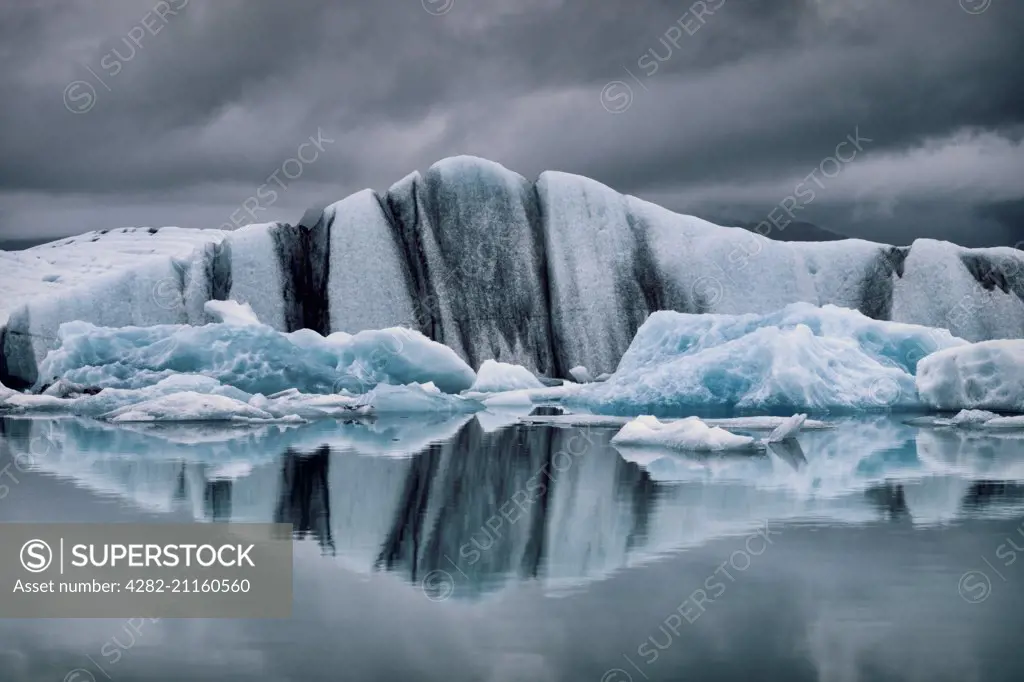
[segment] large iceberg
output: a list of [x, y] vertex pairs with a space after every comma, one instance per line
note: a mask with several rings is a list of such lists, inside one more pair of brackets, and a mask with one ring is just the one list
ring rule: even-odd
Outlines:
[[546, 171], [534, 182], [487, 160], [458, 156], [411, 174], [380, 195], [367, 189], [328, 206], [313, 224], [258, 223], [233, 232], [164, 228], [103, 230], [17, 252], [0, 252], [0, 382], [18, 389], [37, 383], [42, 359], [61, 342], [57, 333], [62, 323], [80, 320], [100, 327], [205, 324], [218, 319], [205, 302], [231, 299], [250, 306], [258, 318], [282, 333], [307, 328], [323, 336], [407, 325], [448, 346], [475, 368], [487, 359], [522, 365], [538, 374], [568, 378], [573, 367], [586, 366], [594, 377], [613, 371], [642, 323], [652, 312], [766, 314], [798, 301], [856, 309], [872, 318], [944, 328], [969, 341], [1024, 337], [1024, 253], [1010, 248], [968, 249], [932, 240], [918, 240], [906, 248], [855, 240], [821, 243], [786, 243], [669, 211], [580, 176]]
[[921, 361], [917, 375], [917, 387], [923, 401], [931, 407], [943, 410], [975, 409], [1008, 411], [1024, 413], [1024, 340], [998, 340], [945, 349], [930, 355]]
[[964, 347], [969, 344], [944, 330], [874, 320], [857, 311], [797, 303], [767, 315], [693, 315], [665, 311], [652, 314], [638, 332], [615, 373], [605, 382], [583, 386], [567, 400], [601, 412], [678, 414], [708, 408], [773, 411], [895, 409], [920, 407], [914, 377], [920, 360], [935, 349]]

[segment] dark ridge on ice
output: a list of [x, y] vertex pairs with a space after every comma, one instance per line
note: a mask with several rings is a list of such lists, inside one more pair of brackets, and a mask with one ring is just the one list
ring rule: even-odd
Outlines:
[[960, 257], [961, 261], [975, 280], [987, 291], [998, 289], [1004, 293], [1013, 293], [1024, 302], [1024, 267], [1020, 262], [1008, 257], [1000, 257], [974, 253], [962, 253]]
[[418, 172], [392, 188], [381, 201], [388, 209], [385, 213], [389, 217], [393, 233], [407, 268], [407, 285], [413, 305], [413, 318], [420, 331], [429, 338], [436, 340], [443, 338], [442, 323], [438, 299], [418, 228], [422, 208], [419, 196]]
[[38, 378], [38, 367], [36, 362], [31, 340], [28, 308], [24, 307], [11, 314], [6, 326], [0, 329], [0, 383], [15, 390], [24, 390], [35, 384]]
[[911, 247], [888, 247], [880, 250], [877, 258], [869, 267], [862, 282], [862, 289], [858, 310], [869, 317], [879, 320], [891, 320], [892, 305], [895, 282], [895, 278], [903, 276], [905, 262], [910, 252]]
[[284, 281], [285, 324], [289, 332], [305, 328], [313, 330], [324, 335], [330, 334], [329, 303], [326, 293], [329, 273], [329, 230], [321, 221], [312, 227], [295, 226], [285, 223], [277, 223], [271, 230]]

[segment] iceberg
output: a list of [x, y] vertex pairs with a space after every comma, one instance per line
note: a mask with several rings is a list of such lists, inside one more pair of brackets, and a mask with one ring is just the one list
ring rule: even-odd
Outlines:
[[251, 394], [271, 395], [291, 388], [309, 394], [364, 393], [382, 383], [403, 384], [431, 382], [445, 392], [456, 393], [471, 386], [476, 375], [452, 350], [423, 337], [420, 333], [404, 328], [364, 331], [354, 335], [338, 333], [325, 338], [307, 329], [285, 334], [265, 325], [214, 323], [201, 326], [179, 325], [107, 328], [81, 321], [62, 324], [59, 333], [60, 345], [40, 364], [40, 376], [52, 381], [61, 380], [97, 389], [137, 389], [153, 385], [176, 374], [204, 377]]
[[1024, 413], [1024, 340], [996, 340], [945, 349], [928, 356], [920, 364], [916, 380], [918, 390], [924, 402], [930, 407], [942, 410], [992, 410]]
[[709, 408], [783, 411], [908, 409], [921, 407], [914, 380], [919, 361], [935, 348], [955, 348], [969, 345], [944, 330], [873, 320], [859, 312], [832, 306], [819, 307], [797, 302], [768, 315], [693, 315], [665, 311], [652, 314], [638, 332], [615, 372], [605, 383], [585, 385], [567, 400], [599, 412], [623, 414], [656, 411], [667, 415]]
[[476, 393], [495, 393], [525, 389], [541, 389], [546, 387], [531, 371], [522, 366], [499, 362], [489, 359], [484, 361], [478, 370], [476, 380], [469, 391]]
[[200, 326], [225, 319], [216, 301], [235, 300], [279, 333], [308, 329], [322, 336], [407, 326], [452, 349], [472, 368], [489, 359], [523, 366], [539, 375], [569, 378], [576, 367], [586, 367], [594, 378], [613, 371], [647, 316], [662, 310], [688, 314], [765, 315], [797, 302], [850, 308], [874, 319], [948, 329], [955, 336], [972, 342], [1024, 337], [1024, 254], [1012, 248], [969, 249], [925, 238], [901, 247], [856, 240], [821, 243], [782, 242], [669, 211], [580, 176], [548, 171], [532, 181], [491, 161], [457, 156], [405, 177], [381, 194], [366, 189], [325, 208], [313, 224], [257, 223], [232, 232], [166, 228], [102, 230], [0, 256], [0, 383], [18, 390], [37, 384], [43, 358], [60, 344], [60, 325], [79, 320], [99, 327]]

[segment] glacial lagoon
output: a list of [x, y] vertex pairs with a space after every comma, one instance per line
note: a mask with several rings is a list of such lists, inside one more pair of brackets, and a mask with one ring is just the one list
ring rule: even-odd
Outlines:
[[1024, 434], [914, 427], [888, 415], [831, 419], [829, 429], [802, 430], [797, 439], [757, 454], [703, 455], [612, 447], [616, 426], [527, 423], [515, 414], [485, 412], [472, 416], [321, 421], [303, 425], [114, 425], [80, 418], [1, 420], [1, 522], [286, 522], [295, 528], [294, 608], [291, 620], [0, 620], [0, 668], [3, 680], [402, 680], [586, 680], [616, 682], [651, 680], [1021, 680], [1024, 668], [1019, 650], [1024, 614]]

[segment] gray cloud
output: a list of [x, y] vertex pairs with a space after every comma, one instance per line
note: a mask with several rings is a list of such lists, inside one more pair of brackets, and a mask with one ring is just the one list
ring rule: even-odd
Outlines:
[[[335, 140], [264, 216], [296, 221], [308, 205], [332, 201], [367, 186], [378, 189], [445, 156], [469, 153], [493, 159], [530, 177], [548, 168], [586, 174], [615, 188], [687, 212], [757, 221], [854, 128], [873, 141], [800, 218], [846, 234], [902, 243], [928, 235], [977, 246], [1024, 240], [1019, 210], [1006, 210], [1023, 200], [1024, 46], [1024, 4], [994, 1], [980, 14], [968, 14], [957, 0], [715, 0], [702, 2], [541, 0], [327, 2], [117, 0], [100, 4], [15, 1], [0, 8], [0, 52], [8, 68], [0, 76], [5, 102], [0, 114], [0, 238], [66, 234], [129, 224], [216, 227], [318, 128]], [[602, 88], [614, 80], [630, 107], [617, 114], [601, 105]], [[423, 5], [450, 10], [438, 17]]]

